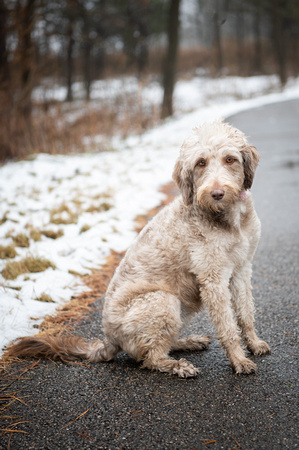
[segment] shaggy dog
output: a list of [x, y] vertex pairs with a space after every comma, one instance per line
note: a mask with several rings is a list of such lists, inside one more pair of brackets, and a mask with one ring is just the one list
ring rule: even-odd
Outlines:
[[26, 337], [10, 347], [7, 354], [18, 356], [52, 356], [67, 360], [76, 357], [85, 358], [92, 362], [111, 361], [121, 349], [137, 360], [143, 362], [143, 367], [184, 377], [194, 377], [199, 371], [185, 359], [175, 360], [168, 355], [171, 350], [202, 350], [209, 345], [209, 337], [193, 335], [186, 338], [178, 338], [182, 329], [201, 308], [206, 305], [220, 341], [235, 372], [248, 374], [257, 370], [256, 364], [247, 358], [240, 344], [241, 338], [249, 351], [255, 355], [260, 355], [270, 352], [269, 346], [257, 337], [254, 325], [254, 308], [251, 290], [251, 263], [260, 237], [260, 223], [255, 211], [250, 191], [259, 156], [255, 148], [249, 145], [243, 133], [224, 122], [218, 121], [195, 129], [193, 133], [183, 144], [173, 172], [173, 178], [182, 193], [174, 202], [163, 209], [142, 231], [129, 249], [114, 275], [106, 294], [103, 315], [104, 340], [85, 341], [81, 338], [64, 336]]

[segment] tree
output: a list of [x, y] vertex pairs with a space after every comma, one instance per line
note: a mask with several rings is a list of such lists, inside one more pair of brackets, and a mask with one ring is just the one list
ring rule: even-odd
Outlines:
[[32, 37], [36, 18], [36, 0], [10, 1], [0, 1], [0, 21], [1, 25], [0, 38], [0, 130], [1, 137], [0, 148], [0, 159], [10, 158], [15, 156], [15, 150], [12, 144], [12, 137], [17, 140], [22, 134], [24, 129], [30, 134], [32, 107], [32, 92], [34, 84], [35, 68], [35, 50]]
[[35, 14], [36, 0], [27, 0], [22, 3], [18, 3], [16, 11], [16, 24], [18, 35], [18, 44], [16, 54], [15, 56], [17, 60], [19, 71], [19, 89], [17, 89], [17, 97], [16, 106], [18, 110], [18, 115], [22, 116], [30, 124], [32, 106], [31, 99], [32, 91], [34, 84], [34, 79], [33, 81], [35, 67], [34, 52], [34, 47], [32, 39], [32, 34], [35, 22]]
[[217, 74], [221, 74], [223, 67], [223, 54], [222, 48], [221, 27], [222, 23], [223, 25], [223, 21], [221, 18], [221, 14], [220, 9], [219, 0], [215, 0], [214, 3], [213, 21], [214, 37], [214, 43], [216, 50], [216, 64]]
[[168, 42], [168, 46], [164, 64], [164, 75], [163, 82], [164, 94], [162, 106], [161, 117], [164, 118], [173, 114], [173, 94], [175, 82], [176, 68], [178, 48], [179, 38], [179, 14], [180, 0], [170, 0], [169, 12], [168, 19], [168, 30], [167, 34]]
[[253, 25], [254, 41], [254, 61], [253, 66], [255, 74], [256, 73], [261, 73], [262, 71], [262, 54], [261, 31], [261, 15], [262, 11], [261, 4], [259, 0], [254, 0], [254, 21]]
[[274, 53], [276, 57], [281, 85], [284, 86], [286, 82], [287, 78], [286, 69], [286, 57], [285, 34], [285, 22], [284, 11], [286, 4], [286, 0], [271, 0], [270, 4], [272, 19], [272, 27], [273, 37]]

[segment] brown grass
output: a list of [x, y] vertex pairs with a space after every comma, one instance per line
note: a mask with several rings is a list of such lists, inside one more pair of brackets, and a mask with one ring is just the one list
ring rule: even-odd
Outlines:
[[[9, 127], [0, 124], [1, 139], [0, 148], [0, 159], [12, 158], [23, 159], [31, 155], [40, 153], [59, 154], [67, 154], [88, 151], [106, 151], [113, 150], [109, 142], [111, 137], [116, 134], [121, 137], [125, 137], [132, 133], [140, 133], [159, 122], [159, 108], [154, 107], [149, 109], [143, 107], [137, 92], [130, 94], [121, 95], [109, 103], [101, 102], [96, 108], [85, 102], [79, 109], [77, 104], [69, 104], [67, 109], [63, 103], [54, 102], [50, 105], [35, 105], [31, 122], [24, 120], [15, 121], [11, 118]], [[72, 121], [68, 120], [68, 114], [74, 112], [78, 115], [78, 110], [81, 115]], [[102, 144], [93, 138], [101, 134], [104, 138]], [[89, 145], [85, 146], [82, 139], [89, 136]], [[5, 214], [1, 220], [6, 220]]]
[[78, 214], [73, 212], [66, 204], [62, 204], [57, 208], [53, 208], [50, 212], [50, 222], [56, 224], [62, 225], [63, 224], [68, 224], [77, 223], [78, 218]]
[[37, 242], [41, 240], [41, 232], [39, 230], [35, 229], [32, 228], [30, 231], [30, 238]]
[[15, 246], [20, 247], [26, 248], [30, 246], [29, 239], [25, 234], [21, 233], [18, 234], [14, 236], [12, 235], [11, 237], [13, 241]]
[[86, 224], [87, 225], [83, 225], [80, 230], [80, 233], [83, 233], [89, 230], [91, 227], [90, 225]]
[[46, 293], [42, 293], [38, 298], [37, 296], [35, 300], [42, 302], [51, 303], [55, 303], [53, 299], [47, 294]]
[[47, 237], [48, 238], [53, 239], [57, 239], [63, 236], [64, 235], [64, 231], [61, 229], [57, 230], [56, 232], [52, 230], [43, 230], [42, 229], [41, 234]]
[[19, 261], [9, 261], [1, 272], [2, 276], [6, 279], [12, 280], [17, 278], [20, 274], [29, 273], [36, 273], [44, 271], [51, 266], [55, 270], [55, 265], [50, 261], [46, 259], [32, 256], [29, 256]]
[[14, 246], [10, 245], [8, 246], [0, 246], [0, 259], [6, 259], [13, 258], [18, 255], [17, 254], [17, 253]]

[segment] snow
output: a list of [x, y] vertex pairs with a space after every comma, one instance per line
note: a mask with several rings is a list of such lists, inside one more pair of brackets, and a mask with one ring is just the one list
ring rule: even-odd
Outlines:
[[[11, 162], [0, 168], [0, 246], [12, 245], [12, 237], [20, 233], [30, 236], [30, 230], [62, 230], [63, 236], [54, 240], [43, 235], [40, 241], [31, 240], [28, 248], [16, 247], [18, 255], [13, 259], [17, 261], [29, 255], [46, 258], [55, 264], [55, 269], [49, 268], [45, 272], [19, 275], [15, 280], [7, 280], [0, 275], [0, 350], [17, 337], [31, 335], [47, 314], [53, 314], [56, 308], [75, 295], [88, 289], [77, 274], [87, 274], [104, 263], [111, 250], [124, 251], [135, 237], [134, 219], [160, 203], [164, 195], [158, 189], [170, 180], [173, 166], [181, 145], [194, 126], [239, 112], [254, 107], [299, 97], [299, 79], [291, 79], [283, 91], [279, 91], [279, 85], [277, 76], [244, 78], [236, 77], [213, 79], [198, 76], [188, 81], [177, 82], [174, 101], [177, 111], [175, 116], [140, 136], [130, 136], [125, 140], [115, 137], [111, 143], [112, 151], [71, 156], [39, 154], [33, 161]], [[100, 81], [94, 84], [91, 98], [94, 104], [104, 98], [116, 97], [120, 90], [130, 92], [139, 86], [134, 78]], [[157, 82], [142, 89], [142, 102], [159, 104], [163, 93]], [[51, 90], [35, 90], [35, 98], [43, 97], [62, 99], [65, 93], [61, 87]], [[48, 294], [54, 302], [43, 302], [37, 299], [43, 293]], [[0, 274], [8, 260], [0, 259]], [[53, 223], [54, 219], [70, 223]], [[80, 86], [76, 85], [76, 92], [80, 93]], [[84, 142], [88, 146], [88, 136]]]

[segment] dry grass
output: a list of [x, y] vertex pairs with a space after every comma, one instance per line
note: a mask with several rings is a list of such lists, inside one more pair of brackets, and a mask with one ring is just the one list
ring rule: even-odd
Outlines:
[[38, 298], [37, 296], [35, 300], [42, 302], [51, 303], [55, 303], [53, 299], [48, 294], [44, 293], [42, 293]]
[[[129, 94], [123, 94], [112, 100], [99, 102], [96, 107], [86, 103], [79, 106], [75, 103], [69, 104], [54, 102], [50, 105], [36, 104], [34, 108], [34, 114], [31, 121], [23, 120], [16, 121], [11, 118], [9, 126], [0, 125], [2, 144], [0, 144], [0, 159], [12, 158], [23, 159], [38, 153], [60, 154], [81, 153], [85, 151], [106, 151], [113, 150], [110, 144], [110, 138], [116, 134], [121, 137], [125, 137], [132, 133], [141, 133], [158, 122], [160, 117], [159, 108], [144, 108], [140, 101], [139, 92]], [[99, 135], [105, 137], [101, 144], [94, 138]], [[89, 141], [88, 145], [84, 145], [83, 141], [88, 135]], [[5, 214], [2, 220], [6, 219]]]
[[112, 206], [110, 203], [106, 202], [104, 202], [97, 204], [93, 204], [83, 211], [90, 213], [97, 213], [110, 210]]
[[17, 254], [17, 253], [14, 246], [12, 245], [8, 245], [10, 246], [0, 246], [0, 259], [8, 259], [13, 258], [18, 255]]
[[63, 236], [64, 235], [64, 231], [61, 229], [57, 230], [56, 232], [52, 230], [44, 230], [40, 233], [48, 238], [53, 239], [57, 239]]
[[8, 211], [6, 211], [0, 220], [0, 225], [4, 224], [8, 219], [7, 217]]
[[41, 240], [41, 232], [39, 230], [35, 229], [32, 228], [30, 231], [29, 236], [30, 234], [30, 238], [36, 242]]
[[80, 233], [83, 233], [87, 231], [91, 228], [91, 226], [86, 224], [87, 225], [83, 225], [80, 230]]
[[77, 223], [78, 219], [78, 213], [73, 212], [66, 204], [62, 204], [57, 208], [52, 209], [50, 212], [50, 222], [55, 224], [62, 225]]
[[20, 233], [14, 236], [12, 235], [11, 237], [13, 241], [15, 246], [19, 247], [28, 248], [30, 245], [28, 236], [22, 233]]
[[12, 280], [17, 278], [20, 274], [29, 273], [36, 273], [44, 271], [50, 267], [55, 269], [55, 265], [50, 261], [46, 259], [41, 258], [37, 257], [29, 256], [19, 261], [9, 261], [1, 272], [2, 276], [6, 279]]

